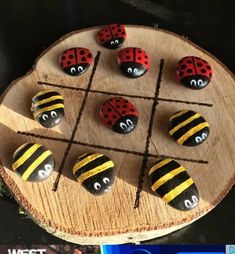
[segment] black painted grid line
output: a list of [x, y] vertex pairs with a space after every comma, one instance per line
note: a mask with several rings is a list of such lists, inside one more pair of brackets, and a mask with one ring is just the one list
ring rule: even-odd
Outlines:
[[[24, 132], [18, 131], [17, 134], [22, 135], [29, 136], [41, 139], [48, 140], [52, 140], [58, 142], [68, 143], [70, 142], [73, 144], [80, 145], [85, 147], [89, 147], [93, 148], [98, 149], [108, 150], [117, 152], [130, 154], [138, 156], [144, 156], [144, 153], [136, 151], [133, 151], [125, 149], [111, 147], [94, 144], [91, 144], [74, 140], [72, 141], [71, 141], [68, 139], [62, 138], [50, 137], [33, 133], [28, 132]], [[203, 164], [208, 164], [208, 161], [195, 159], [188, 158], [176, 157], [169, 155], [157, 155], [149, 153], [148, 152], [147, 157], [151, 157], [159, 159], [166, 158], [171, 158], [177, 160], [185, 161], [194, 163]]]
[[161, 80], [164, 64], [164, 60], [162, 59], [161, 58], [160, 65], [158, 76], [157, 78], [155, 91], [154, 98], [152, 106], [151, 114], [149, 123], [148, 132], [146, 139], [145, 151], [144, 153], [142, 165], [140, 171], [140, 172], [137, 189], [136, 194], [135, 202], [134, 204], [134, 208], [138, 208], [139, 206], [141, 192], [142, 190], [145, 173], [146, 168], [148, 160], [147, 154], [148, 156], [149, 152], [149, 148], [150, 140], [152, 135], [152, 131], [153, 123], [156, 111], [156, 108], [158, 104], [158, 99], [160, 91], [161, 84]]
[[[154, 100], [154, 97], [149, 96], [133, 95], [122, 93], [114, 92], [110, 92], [98, 90], [90, 89], [90, 91], [88, 92], [93, 93], [102, 94], [116, 96], [126, 97], [139, 99], [150, 100]], [[177, 103], [190, 104], [202, 106], [212, 107], [214, 105], [212, 104], [200, 102], [190, 101], [171, 99], [165, 98], [160, 98], [159, 96], [158, 100], [160, 101], [173, 102]], [[59, 84], [47, 83], [49, 82], [37, 81], [38, 85], [43, 85], [60, 88], [67, 89], [71, 90], [78, 91], [86, 92], [87, 89], [86, 88], [82, 88], [66, 86]]]
[[53, 191], [56, 191], [58, 187], [60, 178], [62, 174], [66, 160], [72, 145], [79, 123], [81, 119], [82, 115], [88, 96], [89, 91], [91, 87], [92, 83], [99, 60], [101, 52], [99, 51], [98, 51], [94, 61], [94, 65], [89, 79], [87, 87], [79, 113], [71, 136], [70, 140], [64, 153], [62, 161], [58, 170], [58, 174], [56, 179], [53, 185]]

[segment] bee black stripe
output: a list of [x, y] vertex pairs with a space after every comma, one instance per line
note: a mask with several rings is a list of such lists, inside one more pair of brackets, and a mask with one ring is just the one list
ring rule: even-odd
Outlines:
[[41, 95], [34, 97], [32, 101], [33, 101], [33, 103], [46, 99], [51, 98], [49, 97], [60, 95], [58, 92], [54, 91], [50, 91], [50, 92], [45, 93]]
[[33, 110], [36, 111], [37, 111], [37, 110], [45, 108], [56, 104], [61, 104], [59, 103], [63, 104], [64, 103], [63, 99], [55, 99], [57, 100], [53, 100], [44, 104], [42, 104], [38, 106]]
[[14, 162], [15, 162], [29, 149], [35, 144], [32, 143], [28, 143], [27, 145], [22, 148], [24, 149], [18, 150], [17, 154], [14, 155]]
[[191, 110], [188, 111], [182, 115], [175, 118], [170, 121], [171, 122], [170, 126], [170, 130], [172, 129], [182, 122], [186, 120], [192, 116], [196, 114], [197, 113]]

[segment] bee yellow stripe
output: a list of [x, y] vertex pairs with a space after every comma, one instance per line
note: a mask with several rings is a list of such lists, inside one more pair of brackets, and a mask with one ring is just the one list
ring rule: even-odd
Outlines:
[[33, 100], [39, 96], [52, 92], [57, 92], [55, 90], [49, 89], [45, 89], [47, 90], [43, 90], [37, 93], [32, 99]]
[[48, 150], [46, 151], [39, 156], [27, 169], [22, 176], [22, 178], [23, 180], [27, 180], [29, 177], [38, 166], [47, 158], [52, 154], [51, 151]]
[[[34, 145], [29, 148], [29, 149], [25, 151], [21, 157], [15, 162], [14, 162], [12, 166], [13, 170], [15, 170], [20, 166], [28, 159], [29, 159], [32, 154], [40, 147], [42, 146], [38, 144], [34, 144]], [[19, 151], [20, 148], [22, 148], [22, 146], [21, 147], [15, 152]], [[26, 144], [24, 145], [23, 146], [24, 147], [26, 145], [28, 145]]]
[[172, 120], [184, 114], [190, 110], [181, 110], [181, 111], [177, 113], [170, 117], [170, 120]]
[[60, 103], [58, 104], [57, 104], [43, 108], [34, 112], [34, 116], [35, 118], [40, 114], [45, 112], [54, 110], [60, 108], [64, 108], [64, 105]]
[[178, 144], [182, 145], [186, 140], [197, 132], [201, 130], [206, 127], [209, 127], [209, 124], [207, 122], [203, 122], [205, 123], [202, 123], [192, 128], [188, 131], [182, 136], [177, 141]]
[[78, 181], [82, 183], [82, 182], [91, 177], [97, 174], [98, 173], [102, 172], [112, 167], [114, 167], [114, 163], [112, 161], [108, 161], [101, 165], [94, 168], [89, 171], [88, 171], [81, 175], [78, 179]]
[[98, 158], [104, 156], [101, 154], [93, 154], [76, 163], [74, 167], [73, 168], [73, 173], [75, 174], [78, 170], [92, 161]]
[[169, 131], [169, 134], [172, 135], [181, 128], [188, 124], [194, 120], [202, 116], [198, 113], [196, 113], [196, 114], [192, 116], [186, 120], [182, 122]]
[[183, 166], [180, 166], [180, 167], [173, 170], [162, 177], [154, 183], [151, 187], [151, 188], [153, 191], [157, 190], [160, 186], [164, 184], [171, 179], [180, 173], [186, 170], [185, 169]]
[[167, 164], [171, 162], [173, 160], [168, 158], [166, 159], [165, 159], [161, 161], [155, 165], [150, 169], [149, 174], [150, 175], [158, 169], [158, 168], [162, 167]]
[[162, 199], [168, 203], [178, 196], [179, 195], [185, 190], [193, 184], [193, 182], [192, 178], [189, 178], [189, 179], [185, 181], [173, 189], [165, 195], [164, 195]]
[[61, 95], [54, 95], [56, 96], [52, 96], [46, 99], [44, 99], [40, 101], [35, 102], [33, 105], [34, 108], [39, 106], [40, 105], [45, 104], [52, 101], [59, 99], [60, 99], [64, 100], [63, 99]]

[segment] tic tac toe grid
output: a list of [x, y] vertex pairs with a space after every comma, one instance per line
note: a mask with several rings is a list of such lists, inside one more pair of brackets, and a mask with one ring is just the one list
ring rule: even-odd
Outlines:
[[[155, 119], [157, 122], [157, 114], [156, 110], [160, 100], [161, 101], [179, 103], [193, 105], [197, 105], [205, 107], [212, 107], [212, 104], [192, 101], [180, 100], [175, 99], [161, 98], [160, 93], [161, 85], [161, 80], [164, 70], [164, 59], [160, 60], [158, 71], [156, 73], [156, 78], [154, 86], [155, 88], [152, 96], [148, 96], [134, 95], [126, 93], [121, 93], [98, 90], [92, 88], [94, 77], [96, 73], [100, 58], [102, 53], [98, 51], [95, 57], [94, 62], [87, 85], [83, 88], [70, 86], [65, 84], [57, 83], [52, 83], [44, 81], [39, 81], [37, 82], [39, 86], [63, 89], [67, 89], [75, 93], [83, 91], [84, 93], [83, 99], [72, 131], [70, 139], [52, 137], [45, 135], [41, 135], [30, 132], [17, 131], [18, 135], [24, 135], [42, 139], [52, 140], [58, 142], [66, 143], [67, 145], [63, 155], [63, 158], [59, 167], [57, 177], [51, 190], [56, 191], [59, 185], [60, 179], [61, 176], [72, 145], [77, 145], [105, 150], [110, 150], [115, 152], [131, 154], [133, 155], [142, 157], [142, 164], [139, 170], [138, 184], [136, 188], [136, 196], [134, 202], [134, 208], [138, 207], [140, 201], [144, 178], [146, 172], [148, 160], [151, 157], [158, 159], [168, 157], [170, 157], [166, 154], [154, 154], [149, 151], [150, 141], [152, 135], [153, 123]], [[120, 97], [139, 99], [148, 100], [151, 104], [151, 110], [146, 139], [144, 140], [145, 148], [142, 152], [116, 147], [106, 146], [99, 144], [93, 144], [84, 142], [81, 140], [76, 140], [75, 136], [79, 128], [82, 117], [87, 104], [88, 97], [93, 94], [95, 95], [122, 96]], [[208, 161], [200, 159], [195, 159], [169, 155], [173, 159], [196, 163], [207, 164]]]

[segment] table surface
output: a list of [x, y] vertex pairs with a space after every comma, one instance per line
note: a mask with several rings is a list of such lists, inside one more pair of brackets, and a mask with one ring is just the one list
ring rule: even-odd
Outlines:
[[[0, 76], [0, 92], [4, 91], [11, 81], [23, 75], [30, 70], [35, 60], [41, 52], [66, 33], [83, 28], [112, 23], [132, 24], [154, 26], [172, 31], [189, 39], [211, 53], [219, 59], [234, 73], [235, 67], [234, 55], [235, 35], [234, 30], [235, 20], [234, 16], [235, 2], [231, 0], [194, 0], [111, 0], [88, 0], [84, 1], [78, 0], [53, 0], [49, 1], [43, 0], [26, 0], [16, 1], [10, 0], [0, 2], [0, 57], [1, 61]], [[235, 242], [235, 188], [233, 188], [223, 201], [211, 212], [191, 225], [171, 234], [145, 243], [152, 244], [205, 244], [209, 243], [220, 244]], [[31, 221], [18, 213], [18, 207], [15, 203], [0, 199], [0, 244], [65, 244], [66, 242], [49, 234]]]

